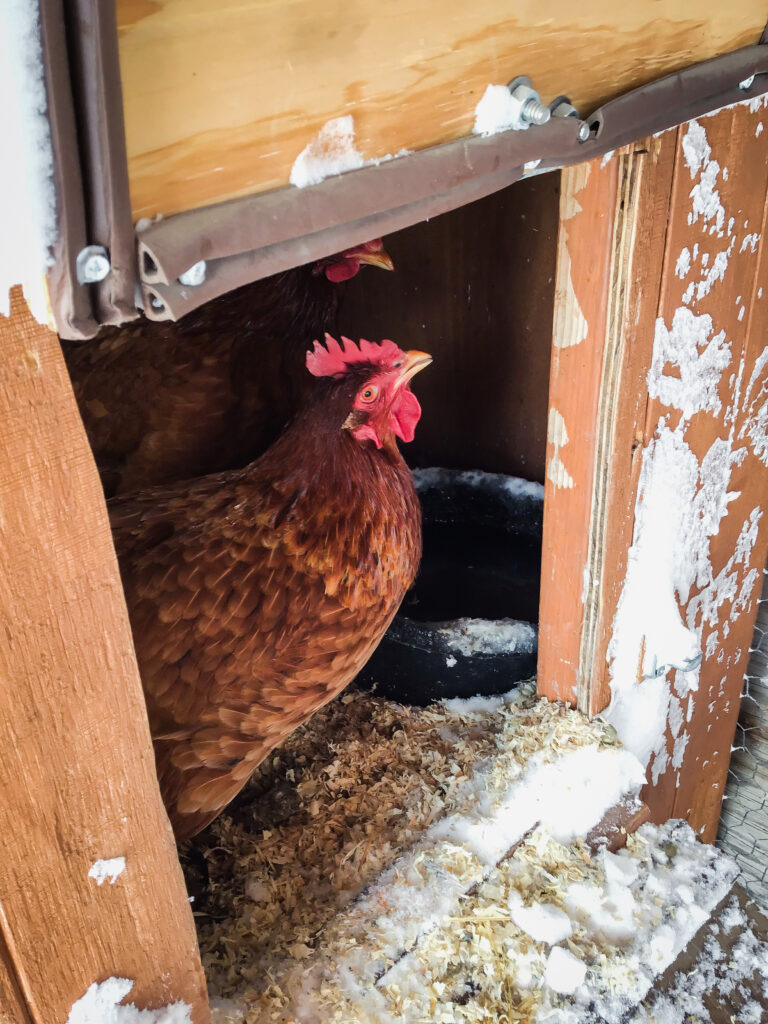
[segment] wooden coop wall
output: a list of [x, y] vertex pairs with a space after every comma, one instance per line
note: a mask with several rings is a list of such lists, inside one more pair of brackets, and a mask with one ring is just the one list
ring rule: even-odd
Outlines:
[[[684, 816], [707, 841], [715, 838], [768, 543], [765, 401], [768, 379], [768, 272], [765, 241], [768, 140], [765, 105], [758, 101], [729, 109], [620, 150], [613, 158], [572, 168], [563, 173], [547, 462], [539, 673], [540, 692], [597, 714], [611, 701], [614, 619], [625, 588], [633, 542], [638, 544], [636, 504], [641, 468], [661, 427], [677, 429], [697, 461], [701, 480], [718, 480], [703, 508], [721, 521], [707, 539], [709, 568], [678, 601], [682, 622], [699, 633], [703, 659], [695, 692], [686, 695], [684, 679], [669, 671], [671, 700], [679, 702], [682, 720], [666, 731], [666, 768], [644, 794], [656, 821]], [[639, 613], [636, 686], [647, 685], [640, 665], [648, 641]], [[693, 398], [693, 377], [706, 367], [707, 398]], [[648, 385], [655, 350], [664, 385]], [[670, 330], [678, 336], [659, 363], [660, 344]], [[695, 330], [693, 349], [675, 324]]]
[[409, 464], [501, 472], [543, 482], [545, 467], [547, 402], [552, 324], [560, 174], [556, 172], [525, 180], [477, 202], [386, 237], [385, 243], [396, 264], [395, 274], [365, 273], [347, 293], [340, 314], [341, 329], [351, 337], [392, 338], [404, 349], [423, 349], [434, 355], [434, 363], [418, 382], [417, 392], [424, 411], [414, 442], [403, 448]]
[[[4, 1024], [62, 1024], [92, 984], [115, 976], [133, 982], [127, 1001], [151, 1008], [182, 1000], [191, 1007], [193, 1024], [208, 1024], [210, 1016], [193, 921], [171, 829], [158, 790], [152, 746], [125, 603], [101, 488], [56, 337], [31, 317], [18, 289], [13, 293], [10, 319], [0, 318], [0, 619], [4, 630], [0, 653], [0, 792], [0, 830], [4, 849], [0, 865], [0, 1018]], [[92, 877], [96, 861], [124, 858], [124, 867], [112, 881]]]
[[240, 0], [116, 0], [131, 195], [134, 218], [179, 212], [223, 200], [287, 185], [293, 162], [331, 118], [354, 116], [357, 149], [364, 160], [423, 148], [471, 134], [476, 106], [489, 84], [503, 84], [521, 74], [529, 75], [547, 103], [565, 92], [585, 114], [605, 101], [670, 72], [758, 41], [767, 17], [763, 0], [735, 0], [726, 6], [703, 0], [693, 9], [683, 0], [660, 0], [623, 4], [586, 0], [576, 8], [560, 0], [512, 8], [498, 0], [394, 0], [384, 5], [374, 0], [346, 0], [342, 2]]

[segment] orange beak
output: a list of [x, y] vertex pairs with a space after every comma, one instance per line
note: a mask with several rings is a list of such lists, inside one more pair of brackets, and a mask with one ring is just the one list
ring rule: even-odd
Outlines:
[[364, 246], [354, 252], [354, 256], [358, 259], [361, 264], [365, 264], [394, 272], [394, 264], [390, 256], [381, 244], [380, 248], [373, 250], [368, 249]]
[[413, 376], [428, 366], [433, 360], [430, 354], [417, 350], [411, 350], [406, 353], [406, 361], [397, 382], [396, 387], [400, 387], [407, 383]]

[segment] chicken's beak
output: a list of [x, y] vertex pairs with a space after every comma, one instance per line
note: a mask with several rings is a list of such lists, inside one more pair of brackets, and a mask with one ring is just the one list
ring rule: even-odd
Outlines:
[[425, 368], [433, 361], [432, 356], [427, 353], [417, 350], [411, 350], [406, 353], [406, 360], [397, 383], [398, 387], [402, 386], [408, 382], [413, 376]]
[[382, 246], [374, 250], [370, 250], [363, 248], [355, 252], [355, 257], [360, 263], [391, 271], [395, 269], [394, 264], [390, 256]]

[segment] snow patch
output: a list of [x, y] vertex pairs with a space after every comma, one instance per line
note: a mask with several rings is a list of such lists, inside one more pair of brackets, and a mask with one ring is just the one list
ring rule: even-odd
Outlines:
[[40, 323], [48, 323], [47, 299], [44, 286], [44, 275], [53, 263], [51, 251], [57, 236], [53, 159], [40, 38], [39, 4], [35, 0], [5, 0], [0, 26], [0, 130], [5, 157], [0, 163], [0, 221], [3, 227], [3, 241], [0, 245], [0, 314], [10, 316], [10, 288], [22, 283], [25, 297], [33, 314]]
[[584, 982], [586, 975], [586, 964], [567, 950], [556, 946], [551, 952], [547, 962], [544, 979], [545, 985], [560, 994], [573, 994]]
[[327, 178], [367, 166], [375, 166], [401, 156], [407, 155], [410, 151], [403, 149], [396, 153], [377, 158], [365, 159], [356, 147], [354, 119], [351, 114], [328, 120], [323, 126], [318, 134], [301, 152], [294, 162], [289, 178], [290, 183], [296, 187], [303, 188], [318, 184]]
[[518, 653], [534, 653], [537, 648], [537, 629], [531, 623], [509, 619], [491, 620], [472, 618], [461, 618], [439, 628], [438, 632], [450, 649], [468, 658], [479, 654], [496, 655]]
[[72, 1005], [66, 1024], [192, 1024], [191, 1007], [187, 1004], [180, 1001], [155, 1010], [139, 1010], [134, 1004], [120, 1005], [135, 983], [128, 979], [112, 977], [103, 982], [92, 984], [84, 995]]
[[686, 245], [681, 251], [676, 262], [675, 271], [676, 276], [682, 279], [689, 273], [691, 265], [691, 253]]
[[88, 877], [94, 879], [99, 887], [108, 879], [112, 886], [127, 867], [125, 857], [119, 857], [107, 859], [98, 859], [91, 867], [88, 873]]
[[553, 904], [536, 902], [530, 906], [525, 906], [521, 897], [517, 891], [512, 891], [509, 900], [510, 916], [515, 924], [528, 935], [535, 940], [553, 945], [571, 936], [573, 929], [571, 920], [566, 912]]
[[[717, 415], [722, 407], [717, 388], [723, 371], [731, 360], [731, 346], [726, 340], [725, 330], [713, 335], [713, 324], [711, 316], [707, 314], [696, 316], [689, 308], [681, 307], [675, 311], [671, 328], [667, 328], [662, 317], [656, 321], [652, 362], [648, 377], [648, 390], [650, 395], [659, 399], [665, 404], [680, 409], [686, 418], [706, 410]], [[664, 372], [669, 365], [679, 368], [679, 377]]]
[[507, 85], [488, 85], [481, 99], [475, 109], [475, 119], [473, 129], [473, 134], [488, 137], [507, 130], [520, 130], [525, 129], [529, 126], [521, 119], [521, 114], [523, 105], [522, 101], [513, 97]]

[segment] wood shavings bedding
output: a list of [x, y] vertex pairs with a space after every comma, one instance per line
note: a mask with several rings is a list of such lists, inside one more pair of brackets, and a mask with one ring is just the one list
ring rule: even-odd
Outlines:
[[[634, 1004], [702, 921], [695, 915], [713, 893], [695, 890], [694, 911], [676, 897], [675, 857], [660, 850], [669, 839], [648, 825], [623, 856], [591, 855], [582, 838], [624, 794], [637, 793], [644, 777], [636, 758], [618, 745], [612, 728], [535, 697], [531, 684], [504, 698], [446, 702], [426, 708], [407, 708], [350, 691], [289, 738], [234, 806], [189, 849], [187, 871], [192, 890], [200, 873], [208, 876], [195, 901], [202, 953], [219, 1024], [247, 1022], [457, 1024], [470, 1021], [589, 1020], [595, 1005], [606, 1015]], [[708, 880], [710, 848], [699, 846], [691, 835], [667, 843], [687, 850], [685, 864]], [[720, 888], [733, 877], [719, 868]], [[671, 931], [650, 939], [666, 920]], [[668, 872], [659, 880], [648, 864]]]

